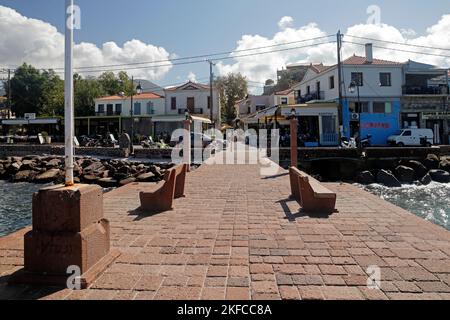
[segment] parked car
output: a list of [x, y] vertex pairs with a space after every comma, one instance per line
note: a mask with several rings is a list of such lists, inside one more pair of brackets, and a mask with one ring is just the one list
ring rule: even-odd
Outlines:
[[409, 146], [425, 146], [429, 147], [433, 145], [434, 139], [434, 135], [432, 129], [422, 129], [413, 128], [409, 129], [405, 129], [401, 130], [396, 134], [388, 138], [388, 143], [391, 145], [400, 147]]
[[[201, 133], [197, 133], [191, 132], [191, 147], [194, 148], [195, 146], [195, 141], [201, 141], [203, 149], [204, 148], [205, 148], [211, 144], [213, 140], [210, 136]], [[174, 146], [178, 144], [181, 145], [183, 141], [183, 137], [180, 137], [178, 141], [174, 140], [171, 140], [171, 145]]]

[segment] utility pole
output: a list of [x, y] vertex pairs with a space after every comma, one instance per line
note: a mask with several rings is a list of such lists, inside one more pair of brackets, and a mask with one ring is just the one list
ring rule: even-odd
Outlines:
[[213, 87], [213, 79], [214, 81], [213, 67], [215, 64], [211, 61], [213, 60], [208, 60], [208, 62], [210, 65], [210, 115], [212, 126], [214, 123], [214, 108]]
[[133, 104], [134, 100], [134, 76], [132, 76], [131, 82], [132, 80], [131, 103], [130, 113], [131, 119], [131, 147], [133, 153], [134, 151], [134, 147], [133, 149], [134, 143], [134, 108]]
[[338, 86], [339, 94], [339, 109], [338, 107], [339, 115], [339, 121], [340, 125], [343, 125], [343, 105], [342, 84], [342, 65], [341, 60], [342, 40], [342, 35], [340, 31], [340, 29], [337, 34], [337, 55], [338, 63], [337, 61], [338, 71], [338, 76], [339, 88]]
[[7, 118], [10, 119], [11, 115], [11, 82], [11, 69], [8, 69], [8, 109]]

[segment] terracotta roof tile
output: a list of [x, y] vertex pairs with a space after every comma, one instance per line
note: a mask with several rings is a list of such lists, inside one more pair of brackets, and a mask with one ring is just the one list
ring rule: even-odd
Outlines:
[[[143, 93], [141, 94], [137, 94], [132, 97], [136, 100], [146, 100], [159, 99], [164, 97], [154, 93]], [[108, 96], [97, 99], [97, 100], [102, 101], [119, 100], [123, 100], [127, 97], [123, 97], [119, 95], [116, 95], [112, 96]]]
[[367, 61], [366, 57], [363, 57], [355, 55], [347, 59], [342, 62], [345, 65], [398, 65], [398, 66], [402, 65], [402, 63], [385, 60], [375, 59], [374, 58], [372, 62]]

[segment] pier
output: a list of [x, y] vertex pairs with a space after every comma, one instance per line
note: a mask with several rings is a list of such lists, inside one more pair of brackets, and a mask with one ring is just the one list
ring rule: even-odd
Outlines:
[[[23, 236], [27, 229], [0, 239], [0, 299], [146, 299], [244, 299], [371, 299], [450, 299], [450, 232], [349, 184], [330, 183], [325, 185], [337, 194], [337, 212], [327, 216], [315, 216], [301, 211], [297, 202], [289, 200], [290, 190], [288, 173], [282, 169], [274, 176], [262, 177], [260, 173], [261, 165], [204, 165], [187, 175], [186, 197], [175, 201], [175, 210], [151, 216], [142, 215], [138, 210], [139, 204], [138, 192], [148, 187], [145, 183], [130, 184], [104, 195], [104, 214], [111, 224], [111, 245], [122, 254], [87, 290], [77, 291], [47, 287], [42, 288], [7, 285], [8, 277], [23, 266]], [[380, 271], [379, 288], [369, 289], [374, 265]]]

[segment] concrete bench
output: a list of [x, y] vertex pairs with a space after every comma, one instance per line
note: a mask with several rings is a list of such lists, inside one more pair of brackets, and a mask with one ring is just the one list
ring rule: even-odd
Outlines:
[[[176, 166], [171, 170], [175, 170], [176, 174], [175, 191], [175, 196], [174, 194], [175, 199], [181, 198], [185, 197], [185, 186], [186, 176], [188, 169], [188, 165], [186, 164], [183, 164]], [[170, 175], [170, 170], [165, 173], [164, 180], [166, 181], [169, 179]]]
[[140, 199], [141, 205], [140, 209], [146, 212], [152, 213], [168, 211], [173, 209], [173, 202], [175, 193], [176, 175], [176, 170], [172, 169], [168, 171], [167, 179], [164, 180], [158, 183], [156, 186], [152, 187], [152, 190], [140, 192]]
[[323, 213], [332, 213], [335, 209], [337, 197], [336, 194], [325, 187], [317, 180], [301, 171], [296, 168], [290, 167], [290, 177], [292, 197], [294, 199], [298, 202], [305, 211]]

